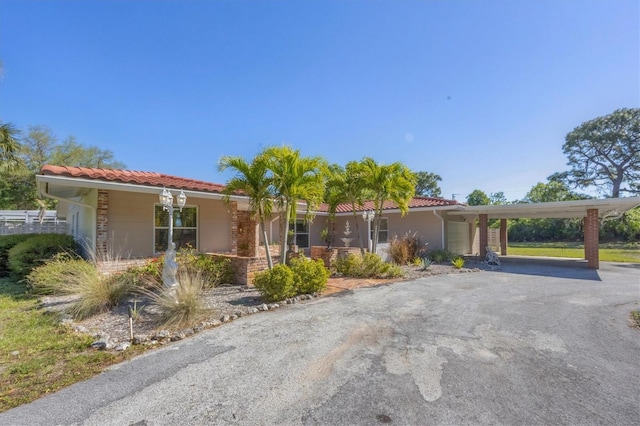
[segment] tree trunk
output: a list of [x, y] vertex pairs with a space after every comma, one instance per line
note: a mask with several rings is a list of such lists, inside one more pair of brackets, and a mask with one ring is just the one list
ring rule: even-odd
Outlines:
[[354, 222], [359, 241], [361, 252], [361, 256], [364, 257], [365, 255], [365, 251], [364, 249], [362, 237], [359, 231], [359, 227], [358, 223], [356, 210], [355, 207], [355, 203], [352, 203], [352, 209], [354, 220]]
[[269, 242], [266, 230], [264, 219], [260, 221], [260, 225], [262, 229], [263, 239], [265, 245], [266, 255], [268, 267], [269, 269], [273, 269], [273, 262], [271, 257], [270, 248]]
[[290, 219], [290, 206], [288, 202], [285, 202], [285, 210], [284, 208], [285, 213], [284, 230], [280, 230], [283, 232], [282, 245], [280, 249], [281, 251], [281, 264], [284, 265], [286, 264], [286, 249], [288, 241], [288, 235]]

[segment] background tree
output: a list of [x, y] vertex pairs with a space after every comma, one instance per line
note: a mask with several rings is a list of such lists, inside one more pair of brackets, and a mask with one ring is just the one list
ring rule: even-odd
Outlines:
[[273, 268], [273, 264], [269, 248], [270, 246], [265, 224], [266, 218], [271, 216], [273, 207], [272, 180], [269, 176], [267, 164], [262, 157], [258, 156], [253, 159], [251, 163], [247, 163], [242, 157], [234, 157], [226, 156], [221, 158], [218, 167], [219, 171], [223, 171], [230, 168], [236, 171], [236, 175], [227, 182], [224, 190], [225, 198], [225, 202], [229, 203], [231, 195], [241, 190], [249, 199], [249, 207], [253, 216], [257, 218], [260, 225], [266, 252], [268, 266], [269, 270]]
[[[610, 197], [619, 197], [621, 192], [638, 193], [640, 177], [640, 108], [626, 108], [616, 110], [611, 114], [588, 121], [583, 123], [567, 135], [563, 150], [568, 158], [568, 164], [572, 168], [566, 175], [569, 181], [577, 187], [582, 188], [593, 186], [600, 188], [604, 186], [610, 188]], [[624, 188], [625, 183], [630, 186]]]
[[61, 144], [51, 130], [44, 126], [30, 126], [28, 130], [20, 140], [20, 163], [9, 172], [4, 173], [0, 182], [0, 209], [38, 209], [44, 204], [49, 207], [53, 206], [54, 202], [50, 200], [40, 200], [36, 187], [35, 176], [45, 164], [65, 166], [117, 168], [125, 168], [124, 164], [113, 159], [113, 152], [95, 147], [79, 144], [72, 135]]
[[471, 206], [482, 205], [487, 205], [491, 204], [491, 200], [483, 190], [476, 189], [466, 196], [466, 204]]
[[18, 139], [19, 132], [11, 123], [0, 124], [0, 175], [14, 170], [22, 164], [22, 160], [20, 156], [21, 149], [21, 145]]
[[415, 195], [429, 197], [434, 197], [438, 198], [441, 197], [441, 189], [439, 186], [438, 182], [442, 181], [442, 177], [437, 174], [424, 171], [414, 172], [416, 179], [415, 191]]
[[383, 206], [385, 201], [393, 201], [400, 210], [402, 215], [408, 213], [408, 206], [410, 201], [414, 195], [416, 179], [414, 175], [406, 166], [401, 163], [397, 162], [387, 165], [380, 165], [371, 158], [365, 157], [361, 163], [362, 183], [371, 195], [373, 200], [375, 213], [373, 235], [372, 253], [376, 253], [378, 241], [378, 236], [382, 215]]

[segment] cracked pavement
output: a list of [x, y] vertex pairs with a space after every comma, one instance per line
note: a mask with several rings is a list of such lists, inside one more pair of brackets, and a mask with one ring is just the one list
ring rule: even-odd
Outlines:
[[356, 290], [236, 320], [116, 366], [94, 378], [0, 415], [0, 424], [166, 425], [171, 424], [349, 424], [640, 424], [640, 330], [628, 326], [629, 311], [640, 308], [640, 265], [602, 264], [599, 271], [534, 262], [505, 264], [502, 270], [440, 276]]

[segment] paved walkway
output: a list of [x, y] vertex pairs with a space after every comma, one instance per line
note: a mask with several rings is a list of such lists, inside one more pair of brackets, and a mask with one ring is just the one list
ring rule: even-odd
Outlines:
[[49, 425], [53, 424], [134, 425], [284, 424], [288, 425], [457, 424], [513, 425], [518, 424], [610, 424], [631, 425], [640, 423], [640, 330], [628, 326], [629, 311], [640, 308], [640, 265], [604, 264], [599, 271], [554, 266], [513, 264], [496, 271], [438, 276], [380, 286], [361, 288], [333, 297], [326, 297], [247, 317], [127, 361], [90, 380], [72, 386], [27, 405], [0, 414], [0, 425]]

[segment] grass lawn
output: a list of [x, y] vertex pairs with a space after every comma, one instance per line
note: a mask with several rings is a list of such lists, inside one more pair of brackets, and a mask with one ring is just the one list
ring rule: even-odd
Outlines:
[[[510, 242], [508, 246], [508, 255], [536, 256], [578, 258], [584, 258], [584, 244], [576, 242], [564, 242], [522, 243]], [[611, 262], [629, 262], [640, 263], [640, 243], [635, 242], [633, 243], [601, 243], [599, 251], [600, 261]]]
[[61, 324], [54, 315], [44, 313], [37, 309], [37, 300], [26, 293], [24, 287], [7, 278], [0, 278], [0, 412], [31, 401], [74, 383], [91, 377], [102, 371], [108, 366], [121, 362], [141, 352], [142, 348], [134, 346], [120, 353], [112, 353], [94, 350], [90, 346], [93, 340], [90, 336], [77, 334], [67, 326]]

